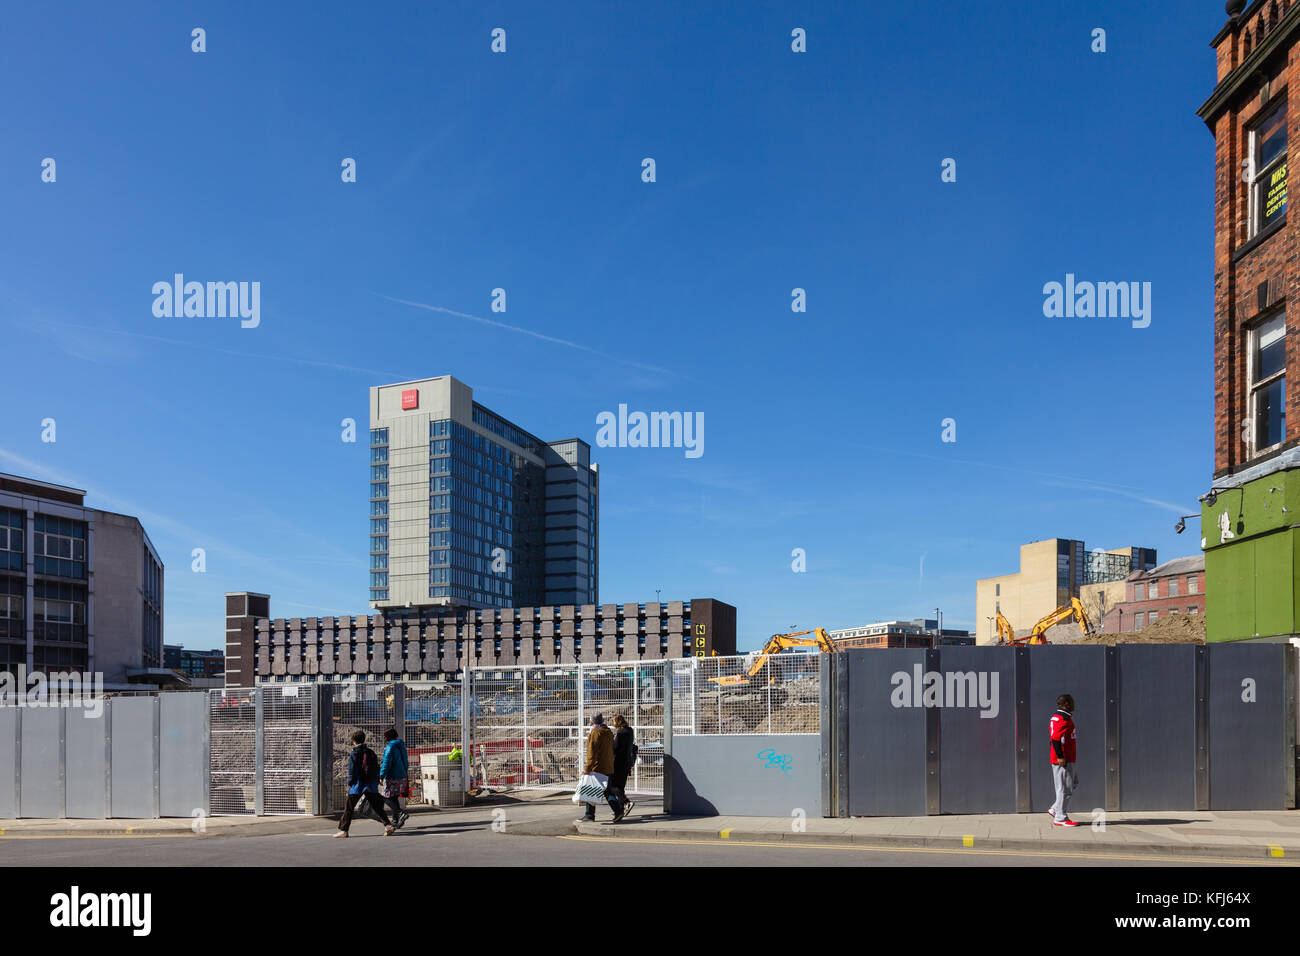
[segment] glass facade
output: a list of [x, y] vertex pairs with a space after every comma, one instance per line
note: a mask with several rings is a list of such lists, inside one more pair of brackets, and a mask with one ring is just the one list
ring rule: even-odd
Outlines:
[[20, 571], [24, 569], [23, 556], [25, 549], [24, 513], [16, 510], [0, 508], [0, 571], [7, 570]]
[[80, 521], [37, 514], [34, 523], [34, 565], [36, 573], [81, 579], [85, 579], [86, 525]]
[[[541, 512], [541, 468], [522, 455], [457, 422], [444, 419], [429, 423], [429, 596], [475, 607], [511, 607], [534, 592], [538, 583], [534, 563], [516, 551], [515, 539], [518, 518], [528, 527]], [[475, 421], [496, 423], [492, 430], [512, 440], [529, 436], [476, 406]]]
[[388, 475], [389, 429], [377, 428], [370, 431], [371, 466], [370, 477], [370, 597], [371, 601], [388, 599], [388, 577], [387, 573], [389, 554], [388, 525]]

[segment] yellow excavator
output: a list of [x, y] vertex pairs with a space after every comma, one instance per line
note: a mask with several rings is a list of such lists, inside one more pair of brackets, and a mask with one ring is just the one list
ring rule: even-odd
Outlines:
[[1052, 627], [1073, 618], [1077, 620], [1085, 636], [1094, 634], [1094, 628], [1081, 602], [1076, 598], [1071, 598], [1070, 604], [1061, 606], [1038, 621], [1029, 634], [1020, 638], [1015, 637], [1014, 629], [1003, 615], [998, 611], [996, 622], [999, 637], [998, 644], [1019, 646], [1041, 644], [1047, 644], [1046, 632]]
[[[715, 677], [710, 677], [709, 681], [722, 686], [742, 685], [750, 683], [766, 666], [769, 656], [776, 654], [787, 648], [817, 646], [823, 653], [837, 653], [838, 648], [823, 628], [819, 627], [814, 630], [773, 635], [756, 658], [745, 675], [734, 675]], [[774, 682], [775, 678], [770, 678], [770, 682]], [[814, 637], [804, 637], [810, 634]]]

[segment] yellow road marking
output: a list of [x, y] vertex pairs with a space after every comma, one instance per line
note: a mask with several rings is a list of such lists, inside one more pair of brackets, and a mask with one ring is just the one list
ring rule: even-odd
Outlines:
[[1284, 857], [1284, 851], [1282, 847], [1278, 845], [1268, 844], [1270, 856], [1277, 858]]
[[[1293, 866], [1300, 865], [1288, 862], [1275, 864], [1270, 861], [1231, 857], [1204, 858], [1167, 854], [1154, 854], [1145, 856], [1099, 853], [1065, 853], [987, 849], [973, 849], [971, 853], [984, 855], [1038, 857], [1053, 859], [1157, 861], [1173, 864], [1189, 862], [1222, 865], [1238, 865]], [[729, 841], [729, 846], [804, 849], [823, 849], [899, 853], [924, 853], [955, 854], [955, 848], [907, 847], [894, 847], [870, 845], [851, 845], [820, 843], [795, 843], [787, 841], [757, 842]], [[708, 840], [688, 840], [621, 837], [592, 837], [573, 835], [561, 835], [559, 839], [587, 842], [696, 845], [708, 845]]]
[[964, 835], [962, 839], [963, 839], [963, 847], [973, 847], [974, 843], [974, 839], [973, 835]]
[[730, 829], [724, 829], [720, 831], [720, 839], [729, 839], [731, 831]]

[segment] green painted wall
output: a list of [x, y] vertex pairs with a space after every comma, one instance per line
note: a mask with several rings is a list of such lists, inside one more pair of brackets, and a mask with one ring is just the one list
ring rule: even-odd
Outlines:
[[1300, 469], [1267, 475], [1237, 489], [1221, 492], [1213, 506], [1202, 504], [1202, 524], [1206, 562], [1206, 624], [1208, 641], [1217, 642], [1296, 634], [1300, 596], [1300, 478]]

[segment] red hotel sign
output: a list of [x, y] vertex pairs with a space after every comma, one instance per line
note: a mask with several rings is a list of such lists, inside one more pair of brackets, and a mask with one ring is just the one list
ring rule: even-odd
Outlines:
[[405, 410], [418, 408], [418, 389], [412, 389], [402, 391], [401, 404], [401, 408]]

